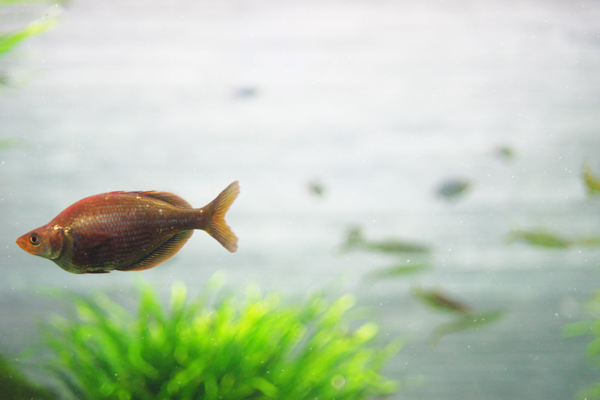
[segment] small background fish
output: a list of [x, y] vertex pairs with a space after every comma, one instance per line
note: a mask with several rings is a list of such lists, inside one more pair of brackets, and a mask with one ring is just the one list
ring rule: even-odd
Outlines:
[[228, 209], [239, 193], [238, 181], [231, 184], [210, 203], [203, 208], [193, 209], [189, 203], [172, 193], [155, 191], [139, 192], [113, 192], [96, 195], [81, 200], [67, 208], [49, 223], [18, 238], [16, 242], [21, 248], [31, 254], [49, 259], [68, 272], [77, 273], [106, 273], [112, 270], [133, 271], [149, 269], [167, 260], [177, 253], [191, 236], [194, 229], [204, 230], [231, 252], [237, 251], [237, 238], [223, 219]]

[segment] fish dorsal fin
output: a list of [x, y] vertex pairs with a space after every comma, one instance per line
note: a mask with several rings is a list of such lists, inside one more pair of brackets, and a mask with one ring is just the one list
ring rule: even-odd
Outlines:
[[154, 251], [134, 264], [122, 267], [117, 269], [121, 271], [139, 271], [149, 269], [154, 267], [157, 265], [162, 263], [175, 255], [193, 234], [193, 230], [186, 230], [175, 235], [160, 246]]
[[140, 194], [157, 199], [161, 200], [175, 206], [188, 209], [191, 209], [192, 207], [189, 203], [180, 197], [174, 194], [169, 192], [157, 191], [148, 191], [144, 192], [140, 192]]

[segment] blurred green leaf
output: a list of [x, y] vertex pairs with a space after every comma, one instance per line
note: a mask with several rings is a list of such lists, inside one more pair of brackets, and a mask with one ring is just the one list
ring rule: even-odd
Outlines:
[[454, 299], [453, 299], [437, 290], [427, 290], [427, 291], [417, 288], [412, 291], [414, 297], [432, 308], [443, 311], [448, 311], [466, 316], [470, 315], [472, 310], [469, 306]]
[[600, 352], [600, 338], [597, 337], [597, 338], [590, 343], [586, 349], [586, 353], [588, 357], [592, 357], [597, 356]]
[[506, 239], [509, 243], [518, 241], [533, 245], [542, 247], [562, 249], [574, 246], [591, 247], [595, 247], [600, 246], [600, 236], [591, 236], [591, 235], [572, 238], [566, 238], [548, 230], [539, 228], [540, 229], [529, 230], [515, 229], [506, 236]]
[[576, 399], [593, 400], [599, 400], [600, 398], [600, 384], [597, 384], [597, 385], [590, 387], [578, 392], [576, 398], [575, 396]]
[[430, 247], [427, 245], [419, 243], [394, 239], [389, 239], [381, 241], [369, 241], [365, 239], [362, 233], [362, 229], [358, 227], [350, 227], [346, 236], [346, 241], [342, 247], [345, 250], [350, 250], [354, 249], [395, 254], [416, 253], [426, 253], [430, 252]]
[[432, 269], [431, 265], [424, 263], [404, 263], [402, 264], [396, 265], [386, 268], [375, 270], [369, 273], [365, 278], [373, 280], [381, 279], [401, 277], [412, 275]]
[[12, 33], [0, 33], [0, 55], [1, 55], [11, 50], [23, 41], [34, 36], [36, 36], [45, 31], [55, 26], [58, 22], [56, 18], [49, 19], [42, 19], [31, 22], [26, 28]]
[[595, 195], [596, 194], [600, 194], [600, 179], [597, 175], [593, 174], [591, 162], [587, 160], [583, 163], [582, 173], [585, 185], [589, 194]]
[[552, 248], [566, 248], [572, 245], [571, 241], [545, 229], [525, 230], [516, 229], [507, 235], [506, 238], [508, 242], [512, 242], [519, 241], [538, 246]]
[[433, 344], [437, 343], [443, 336], [453, 333], [469, 330], [479, 330], [481, 327], [486, 326], [500, 319], [505, 313], [503, 310], [495, 310], [497, 311], [476, 312], [459, 318], [451, 322], [440, 325], [434, 329], [430, 342]]
[[600, 335], [600, 331], [597, 330], [600, 328], [600, 323], [593, 321], [582, 321], [568, 324], [563, 327], [562, 332], [563, 336], [568, 338], [571, 337], [584, 335], [589, 334], [596, 334]]
[[31, 147], [30, 143], [26, 139], [15, 137], [11, 137], [7, 138], [4, 138], [0, 139], [0, 150], [4, 150], [8, 149], [17, 148], [25, 149]]
[[[53, 2], [51, 7], [47, 9], [44, 17], [31, 22], [24, 28], [10, 31], [0, 31], [0, 57], [4, 56], [24, 41], [32, 37], [36, 36], [53, 27], [58, 23], [58, 14], [60, 10], [59, 3], [64, 3], [64, 1]], [[19, 4], [47, 4], [50, 2], [40, 1], [24, 1], [0, 0], [0, 7], [5, 7], [1, 11], [13, 12], [17, 13], [20, 12], [22, 7], [10, 7]], [[9, 73], [5, 71], [0, 71], [0, 86], [10, 85], [13, 81]]]
[[46, 400], [57, 399], [57, 397], [51, 393], [31, 383], [27, 380], [11, 365], [4, 359], [0, 357], [0, 393], [2, 399], [19, 400], [28, 400], [32, 399], [41, 400]]
[[573, 241], [574, 243], [575, 244], [583, 246], [595, 247], [600, 246], [600, 236], [583, 236], [578, 238]]
[[308, 184], [308, 192], [312, 195], [313, 195], [317, 197], [323, 197], [325, 193], [325, 185], [321, 182], [318, 180], [311, 180]]
[[376, 242], [369, 242], [365, 243], [364, 248], [368, 250], [373, 251], [388, 253], [428, 253], [430, 250], [429, 246], [423, 244], [412, 242], [405, 241], [394, 239], [388, 239], [388, 240]]
[[[586, 349], [586, 355], [596, 363], [600, 363], [600, 318], [598, 315], [598, 311], [600, 308], [600, 292], [588, 303], [587, 308], [594, 317], [597, 317], [593, 320], [587, 320], [566, 324], [562, 329], [562, 335], [567, 338], [578, 336], [587, 335], [592, 336], [592, 340]], [[585, 389], [577, 394], [585, 399], [600, 399], [600, 384], [596, 384], [595, 386]]]
[[438, 196], [447, 200], [453, 200], [466, 193], [471, 186], [470, 180], [462, 179], [450, 179], [440, 184], [436, 191]]
[[495, 153], [497, 157], [505, 161], [510, 161], [514, 159], [516, 155], [515, 150], [511, 147], [507, 145], [505, 145], [497, 147]]

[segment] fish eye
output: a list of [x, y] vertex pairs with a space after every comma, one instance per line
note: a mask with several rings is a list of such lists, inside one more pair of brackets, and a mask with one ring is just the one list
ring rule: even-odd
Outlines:
[[41, 239], [40, 235], [36, 233], [32, 233], [29, 238], [29, 240], [30, 244], [36, 247], [40, 245], [41, 243]]

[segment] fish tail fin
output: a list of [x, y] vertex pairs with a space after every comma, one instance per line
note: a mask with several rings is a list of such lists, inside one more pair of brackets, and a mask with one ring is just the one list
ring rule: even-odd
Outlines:
[[238, 195], [240, 190], [238, 182], [236, 180], [226, 188], [210, 203], [201, 209], [203, 213], [208, 213], [202, 217], [203, 222], [201, 228], [213, 237], [224, 247], [230, 252], [236, 252], [238, 239], [231, 229], [227, 224], [225, 220], [225, 215], [231, 205]]

